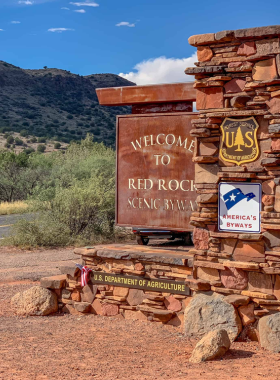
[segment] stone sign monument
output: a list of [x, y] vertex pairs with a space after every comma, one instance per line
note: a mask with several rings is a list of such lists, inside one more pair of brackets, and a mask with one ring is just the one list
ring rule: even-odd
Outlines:
[[[188, 230], [193, 226], [194, 247], [165, 248], [143, 247], [122, 244], [90, 247], [74, 250], [82, 258], [84, 264], [94, 271], [92, 283], [82, 288], [77, 268], [62, 268], [63, 280], [54, 278], [42, 279], [42, 286], [56, 290], [62, 310], [70, 313], [89, 312], [110, 316], [120, 314], [125, 318], [155, 321], [184, 327], [185, 335], [200, 337], [212, 330], [223, 327], [231, 339], [260, 340], [261, 346], [280, 353], [279, 328], [280, 292], [280, 26], [274, 26], [225, 31], [189, 37], [189, 43], [197, 48], [199, 61], [185, 72], [195, 77], [194, 90], [191, 84], [183, 84], [100, 89], [97, 93], [101, 105], [132, 105], [132, 115], [119, 117], [117, 125], [117, 221], [119, 225], [144, 226]], [[199, 114], [192, 114], [192, 103], [195, 99], [195, 91]], [[188, 286], [182, 289], [182, 281]]]

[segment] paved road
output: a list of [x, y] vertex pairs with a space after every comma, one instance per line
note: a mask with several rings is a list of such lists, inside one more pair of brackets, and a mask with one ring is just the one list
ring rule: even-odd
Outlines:
[[33, 216], [33, 214], [15, 214], [11, 215], [6, 215], [0, 216], [0, 239], [2, 239], [10, 233], [12, 225], [15, 224], [18, 220], [23, 219], [28, 219], [30, 220]]

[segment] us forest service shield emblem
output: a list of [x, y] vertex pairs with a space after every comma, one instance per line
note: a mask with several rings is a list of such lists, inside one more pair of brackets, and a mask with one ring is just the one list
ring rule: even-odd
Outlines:
[[240, 165], [243, 163], [253, 162], [257, 159], [259, 152], [257, 137], [257, 130], [259, 126], [254, 117], [242, 119], [236, 119], [226, 118], [221, 126], [222, 134], [222, 139], [220, 147], [220, 157], [225, 161], [234, 163]]

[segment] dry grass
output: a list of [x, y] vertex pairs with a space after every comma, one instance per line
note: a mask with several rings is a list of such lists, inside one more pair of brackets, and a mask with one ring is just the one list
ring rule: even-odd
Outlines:
[[28, 206], [28, 204], [23, 201], [17, 201], [13, 202], [10, 202], [12, 203], [6, 202], [0, 203], [0, 215], [21, 214], [19, 213], [22, 213], [27, 212]]

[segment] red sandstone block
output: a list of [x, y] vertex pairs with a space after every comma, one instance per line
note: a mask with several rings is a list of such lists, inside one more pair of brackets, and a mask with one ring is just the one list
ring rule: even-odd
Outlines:
[[212, 88], [201, 88], [197, 89], [197, 108], [198, 110], [207, 109], [217, 109], [222, 108], [224, 107], [223, 100], [223, 87], [214, 87]]
[[266, 60], [257, 62], [254, 67], [252, 72], [254, 81], [269, 81], [274, 79], [278, 77], [275, 58], [273, 58]]
[[172, 310], [173, 311], [178, 312], [182, 309], [182, 305], [180, 301], [175, 298], [172, 295], [168, 297], [164, 300], [164, 303], [168, 310]]
[[41, 286], [45, 288], [54, 289], [60, 289], [65, 286], [66, 280], [66, 275], [62, 274], [64, 275], [60, 275], [54, 276], [41, 278], [40, 283]]
[[246, 81], [242, 79], [236, 78], [235, 78], [225, 84], [225, 91], [227, 94], [230, 93], [236, 93], [243, 92], [243, 91], [245, 87]]
[[274, 98], [267, 102], [265, 103], [268, 105], [270, 113], [275, 114], [280, 113], [280, 98], [274, 97], [276, 98]]
[[233, 255], [234, 261], [254, 262], [258, 263], [261, 262], [265, 262], [264, 250], [264, 246], [262, 242], [250, 242], [239, 241], [234, 251]]
[[216, 42], [215, 41], [215, 34], [213, 33], [207, 33], [209, 34], [194, 35], [190, 37], [189, 37], [188, 41], [190, 45], [194, 46], [205, 45]]
[[213, 52], [210, 47], [207, 47], [201, 46], [197, 48], [197, 49], [198, 60], [201, 62], [210, 61], [213, 56]]
[[238, 49], [237, 54], [243, 56], [248, 56], [256, 54], [256, 46], [254, 41], [249, 41], [251, 42], [246, 42], [241, 45], [240, 46]]

